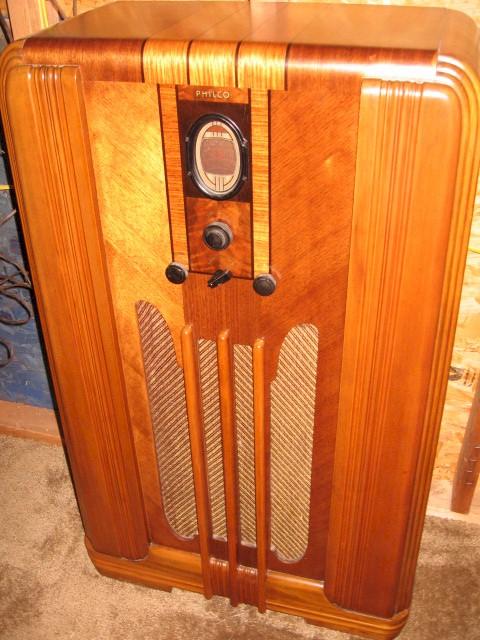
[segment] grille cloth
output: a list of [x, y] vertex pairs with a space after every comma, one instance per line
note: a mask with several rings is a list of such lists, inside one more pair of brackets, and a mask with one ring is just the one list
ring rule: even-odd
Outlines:
[[290, 561], [298, 560], [304, 555], [308, 543], [311, 477], [318, 343], [318, 330], [313, 325], [303, 324], [295, 327], [287, 334], [280, 351], [277, 375], [271, 386], [271, 534], [272, 546], [281, 560]]
[[215, 341], [200, 339], [198, 343], [199, 351], [200, 378], [203, 412], [203, 420], [205, 436], [209, 492], [213, 537], [226, 539], [226, 521], [222, 447], [221, 424], [219, 401], [218, 371], [217, 362], [217, 351]]
[[192, 468], [183, 374], [177, 363], [174, 346], [167, 324], [158, 310], [148, 302], [138, 301], [136, 308], [142, 347], [146, 380], [157, 456], [165, 515], [169, 524], [178, 535], [185, 537], [193, 537], [197, 532], [197, 525]]
[[240, 509], [241, 543], [254, 546], [256, 541], [254, 448], [253, 401], [253, 381], [252, 348], [247, 345], [234, 345], [234, 373], [236, 416], [236, 430], [237, 438]]

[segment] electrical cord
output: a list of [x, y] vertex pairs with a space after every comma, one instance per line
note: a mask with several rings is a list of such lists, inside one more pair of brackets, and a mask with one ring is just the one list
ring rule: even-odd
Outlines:
[[[5, 273], [0, 273], [0, 298], [6, 298], [14, 302], [23, 312], [21, 316], [15, 315], [11, 317], [5, 314], [0, 314], [0, 323], [12, 326], [17, 326], [27, 324], [33, 316], [33, 309], [31, 304], [21, 295], [21, 290], [31, 290], [31, 282], [29, 274], [21, 263], [2, 253], [0, 253], [0, 263], [5, 266]], [[0, 367], [4, 367], [12, 360], [14, 353], [13, 345], [10, 342], [0, 338], [0, 346], [3, 350], [4, 354], [0, 359]], [[16, 215], [16, 209], [14, 209], [0, 220], [0, 227]]]

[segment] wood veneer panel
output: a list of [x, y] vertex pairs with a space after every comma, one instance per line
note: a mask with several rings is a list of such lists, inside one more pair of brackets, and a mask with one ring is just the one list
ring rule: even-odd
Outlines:
[[173, 259], [189, 268], [189, 254], [185, 215], [184, 187], [183, 183], [179, 128], [176, 91], [175, 87], [167, 86], [160, 86], [159, 90], [161, 117], [162, 142], [164, 146], [165, 173], [167, 182], [167, 191], [169, 218], [170, 229]]
[[188, 60], [189, 82], [194, 85], [227, 86], [236, 86], [236, 58], [238, 46], [238, 42], [210, 42], [196, 41], [191, 44], [189, 51]]
[[[3, 76], [2, 105], [10, 154], [19, 195], [19, 205], [29, 253], [31, 269], [39, 300], [39, 307], [67, 446], [85, 530], [97, 550], [130, 558], [141, 558], [147, 553], [147, 534], [121, 374], [121, 369], [95, 196], [82, 92], [78, 70], [74, 68], [14, 66]], [[3, 60], [4, 65], [10, 64], [8, 55]]]
[[270, 272], [270, 175], [269, 152], [269, 101], [268, 90], [251, 90], [251, 130], [252, 184], [252, 214], [253, 266], [254, 276]]
[[455, 187], [450, 178], [456, 171], [461, 131], [459, 107], [455, 97], [448, 89], [433, 86], [371, 80], [363, 84], [360, 116], [353, 226], [336, 453], [332, 501], [332, 514], [327, 557], [326, 594], [333, 602], [347, 608], [387, 617], [395, 614], [400, 574], [407, 537], [409, 513], [431, 380], [435, 372], [434, 351], [440, 313]]
[[[102, 230], [106, 249], [107, 264], [122, 360], [123, 373], [142, 486], [143, 498], [148, 519], [150, 536], [155, 541], [179, 546], [179, 539], [173, 535], [164, 517], [150, 414], [135, 306], [139, 300], [147, 300], [159, 310], [169, 326], [180, 363], [180, 332], [184, 322], [181, 290], [167, 281], [163, 271], [172, 259], [158, 100], [156, 87], [137, 83], [86, 82], [84, 86], [87, 116]], [[197, 549], [197, 543], [185, 542], [188, 548]]]
[[26, 41], [25, 52], [27, 61], [33, 64], [79, 65], [83, 80], [102, 80], [132, 82], [140, 82], [142, 78], [142, 41], [138, 40], [118, 39], [89, 39], [87, 47], [84, 39], [80, 38], [64, 41], [55, 39], [39, 38], [31, 38]]
[[[250, 203], [229, 200], [221, 201], [215, 201], [205, 198], [186, 198], [187, 222], [187, 232], [190, 260], [190, 267], [192, 271], [204, 273], [213, 273], [219, 269], [229, 269], [234, 276], [248, 278], [252, 276], [252, 231], [250, 207]], [[221, 221], [227, 224], [232, 231], [233, 241], [229, 247], [221, 251], [216, 251], [208, 247], [203, 240], [203, 232], [206, 226], [215, 221]]]
[[[269, 569], [277, 569], [313, 577], [322, 577], [328, 525], [335, 431], [336, 426], [348, 265], [358, 105], [355, 95], [359, 83], [342, 81], [337, 91], [333, 85], [308, 95], [309, 110], [305, 110], [305, 93], [272, 91], [270, 108], [271, 222], [272, 271], [278, 279], [278, 288], [270, 298], [262, 298], [253, 292], [251, 282], [236, 279], [214, 290], [207, 289], [207, 277], [191, 273], [183, 287], [186, 322], [192, 323], [200, 337], [213, 340], [220, 331], [229, 328], [233, 344], [252, 345], [258, 337], [265, 337], [265, 379], [268, 384], [275, 376], [279, 349], [285, 336], [294, 325], [311, 322], [319, 331], [319, 368], [316, 400], [312, 496], [309, 544], [304, 558], [297, 563], [283, 564], [270, 552], [268, 562]], [[256, 560], [242, 548], [239, 561], [248, 565]], [[302, 215], [291, 216], [298, 210]]]

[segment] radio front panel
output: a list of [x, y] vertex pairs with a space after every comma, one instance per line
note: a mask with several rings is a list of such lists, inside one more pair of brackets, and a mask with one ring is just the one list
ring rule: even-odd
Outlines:
[[[448, 11], [369, 7], [230, 3], [158, 2], [106, 6], [10, 48], [2, 60], [2, 111], [43, 326], [90, 556], [101, 573], [167, 589], [180, 587], [298, 615], [316, 623], [379, 638], [393, 638], [407, 618], [453, 337], [478, 165], [478, 81], [463, 41], [474, 42], [476, 31], [467, 19]], [[425, 18], [425, 30], [409, 27]], [[461, 47], [452, 34], [463, 33]]]

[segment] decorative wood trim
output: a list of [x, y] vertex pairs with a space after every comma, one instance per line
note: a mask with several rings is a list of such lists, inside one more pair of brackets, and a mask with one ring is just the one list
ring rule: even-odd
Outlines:
[[0, 400], [0, 433], [17, 437], [32, 439], [52, 444], [61, 445], [62, 443], [57, 420], [54, 410], [34, 406], [25, 404]]
[[435, 338], [435, 349], [421, 441], [419, 445], [418, 460], [412, 496], [406, 544], [399, 584], [397, 608], [410, 606], [416, 567], [436, 450], [434, 444], [438, 439], [448, 380], [448, 372], [454, 340], [464, 274], [471, 223], [480, 163], [480, 82], [476, 73], [467, 65], [449, 56], [439, 55], [437, 61], [437, 81], [442, 83], [453, 92], [461, 113], [460, 120], [461, 130], [459, 136], [460, 144], [458, 165], [456, 171], [455, 193], [446, 254], [445, 271], [438, 323]]
[[268, 445], [266, 439], [265, 416], [265, 344], [263, 339], [257, 339], [254, 343], [252, 352], [253, 358], [253, 386], [255, 457], [255, 487], [256, 519], [257, 565], [258, 587], [258, 608], [261, 613], [266, 611], [266, 585], [268, 542], [267, 511], [267, 468], [268, 464], [267, 459]]
[[[409, 546], [420, 540], [420, 529], [409, 533], [409, 515], [405, 508], [417, 486], [426, 503], [428, 467], [413, 481], [429, 450], [434, 455], [433, 435], [438, 425], [428, 412], [431, 390], [430, 370], [437, 377], [434, 402], [442, 404], [439, 383], [443, 370], [434, 351], [435, 345], [446, 344], [437, 332], [444, 326], [439, 310], [453, 318], [456, 310], [451, 300], [441, 300], [442, 284], [450, 281], [451, 265], [445, 259], [454, 202], [454, 190], [448, 177], [456, 172], [459, 148], [461, 116], [456, 98], [448, 88], [436, 85], [368, 80], [362, 84], [353, 223], [335, 465], [331, 523], [327, 555], [326, 592], [331, 601], [346, 608], [388, 617], [407, 605], [399, 596], [398, 572], [403, 562], [412, 569], [416, 563]], [[419, 506], [419, 493], [413, 494], [413, 510]], [[457, 248], [462, 245], [454, 232], [451, 240]], [[412, 349], [416, 352], [414, 361], [404, 357]], [[427, 195], [423, 184], [430, 184]]]
[[252, 200], [253, 250], [254, 276], [270, 272], [270, 172], [269, 125], [269, 95], [267, 90], [256, 90], [251, 91], [251, 103], [252, 169]]
[[210, 573], [210, 563], [209, 540], [211, 536], [211, 527], [209, 515], [209, 505], [206, 460], [198, 368], [198, 356], [194, 341], [192, 327], [188, 324], [182, 331], [181, 338], [186, 398], [192, 457], [192, 464], [194, 481], [200, 551], [202, 566], [202, 572], [205, 598], [210, 598], [213, 594]]
[[239, 604], [237, 580], [237, 550], [239, 542], [239, 508], [237, 458], [236, 451], [235, 410], [232, 347], [228, 329], [219, 334], [217, 341], [217, 350], [222, 439], [225, 497], [229, 574], [229, 589], [231, 605]]
[[193, 41], [190, 46], [188, 58], [189, 84], [196, 85], [206, 85], [224, 87], [236, 87], [236, 58], [238, 46], [238, 42], [221, 42]]
[[173, 259], [189, 268], [189, 257], [185, 213], [185, 208], [180, 145], [176, 95], [175, 87], [159, 86], [162, 133], [162, 138], [164, 149], [165, 172], [167, 184], [167, 193], [169, 205], [169, 211]]
[[270, 44], [247, 42], [241, 42], [238, 52], [237, 67], [238, 87], [250, 88], [260, 90], [285, 90], [285, 85], [286, 59], [287, 53], [287, 45], [283, 43], [270, 43]]
[[144, 46], [142, 58], [144, 81], [161, 85], [183, 85], [188, 84], [188, 65], [187, 67], [189, 41], [174, 41], [168, 40], [148, 39]]
[[[270, 570], [266, 578], [266, 602], [269, 609], [306, 618], [308, 622], [376, 640], [391, 640], [399, 634], [407, 620], [409, 611], [404, 611], [388, 619], [369, 616], [342, 609], [330, 603], [325, 596], [321, 582], [298, 577]], [[152, 545], [147, 558], [136, 563], [96, 552], [86, 538], [87, 550], [94, 565], [101, 574], [111, 577], [167, 590], [173, 587], [202, 593], [202, 569], [200, 555]], [[244, 601], [250, 602], [253, 597], [255, 569], [239, 566], [242, 589], [246, 590]], [[226, 561], [214, 561], [218, 566], [213, 572], [224, 585], [228, 569]]]
[[[14, 66], [5, 72], [1, 100], [9, 153], [19, 194], [19, 206], [29, 254], [31, 271], [38, 298], [39, 311], [67, 446], [85, 529], [96, 549], [130, 558], [142, 558], [147, 550], [147, 537], [124, 391], [95, 198], [82, 91], [78, 69], [71, 67]], [[48, 321], [46, 308], [50, 313], [63, 321], [54, 323]], [[72, 357], [76, 360], [76, 376], [72, 375]], [[8, 56], [2, 64], [10, 64]]]

